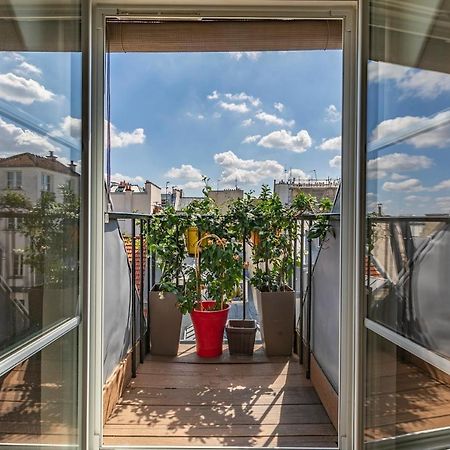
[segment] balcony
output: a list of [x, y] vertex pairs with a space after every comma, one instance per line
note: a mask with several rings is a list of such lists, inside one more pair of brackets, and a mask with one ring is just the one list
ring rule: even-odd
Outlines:
[[[117, 219], [131, 221], [132, 237], [128, 239], [129, 259], [123, 257], [122, 264], [129, 265], [134, 277], [129, 277], [131, 298], [135, 305], [133, 318], [128, 321], [132, 345], [117, 366], [112, 367], [108, 348], [105, 365], [110, 367], [104, 390], [104, 443], [108, 445], [293, 447], [303, 446], [336, 448], [337, 444], [338, 371], [339, 357], [338, 339], [339, 279], [339, 214], [305, 214], [298, 217], [297, 238], [291, 250], [299, 256], [290, 283], [296, 290], [295, 341], [292, 356], [267, 356], [264, 352], [264, 342], [258, 334], [253, 356], [229, 355], [226, 339], [221, 357], [208, 359], [197, 357], [194, 344], [183, 331], [178, 355], [173, 358], [149, 354], [146, 298], [151, 285], [159, 280], [155, 255], [140, 253], [147, 236], [140, 232], [152, 218], [144, 215], [111, 213], [107, 226], [107, 241], [114, 235], [121, 240]], [[450, 419], [446, 406], [450, 396], [450, 389], [444, 373], [414, 356], [414, 352], [399, 348], [391, 342], [380, 337], [370, 336], [371, 365], [367, 377], [368, 394], [366, 407], [375, 413], [367, 418], [366, 437], [368, 441], [388, 438], [399, 433], [412, 433], [423, 430], [448, 426]], [[399, 251], [397, 260], [410, 269], [406, 261], [415, 260], [419, 271], [418, 253], [396, 246], [408, 232], [423, 246], [430, 246], [448, 222], [447, 218], [411, 218], [403, 220], [385, 217], [371, 217], [375, 228], [397, 227], [399, 223], [404, 224], [392, 235], [372, 234], [371, 252], [366, 261], [366, 280], [372, 303], [370, 319], [404, 336], [404, 330], [394, 330], [395, 323], [383, 323], [383, 317], [392, 317], [385, 310], [383, 315], [381, 305], [388, 309], [392, 306], [385, 294], [388, 289], [398, 289], [410, 275], [398, 265], [395, 270], [404, 272], [400, 282], [394, 281], [392, 262]], [[335, 231], [320, 242], [307, 234], [319, 217], [325, 217]], [[253, 290], [247, 278], [243, 278], [243, 289], [247, 315], [259, 321]], [[230, 310], [230, 317], [242, 317], [243, 309], [242, 299], [234, 302]], [[108, 337], [113, 336], [111, 327], [106, 325], [106, 341], [112, 344]], [[396, 314], [405, 314], [409, 305], [403, 304]], [[247, 258], [252, 253], [247, 245]]]

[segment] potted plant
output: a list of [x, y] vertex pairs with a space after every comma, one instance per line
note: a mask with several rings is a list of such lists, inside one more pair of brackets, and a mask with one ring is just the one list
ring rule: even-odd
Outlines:
[[256, 289], [256, 297], [262, 335], [264, 340], [265, 351], [267, 355], [290, 355], [293, 347], [295, 311], [295, 294], [289, 284], [294, 268], [294, 263], [292, 247], [294, 239], [294, 221], [290, 209], [284, 206], [277, 194], [271, 192], [267, 186], [263, 186], [260, 194], [256, 201], [253, 214], [254, 218], [254, 229], [258, 232], [259, 238], [253, 245], [252, 250], [253, 273], [250, 282]]
[[202, 234], [195, 247], [195, 266], [187, 267], [184, 274], [186, 282], [179, 300], [179, 307], [183, 313], [190, 313], [196, 337], [197, 355], [204, 357], [215, 357], [221, 355], [224, 330], [229, 308], [229, 304], [238, 292], [242, 269], [242, 244], [234, 237], [225, 217], [221, 215], [215, 203], [209, 196], [209, 187], [204, 188], [204, 198], [191, 203], [185, 210], [186, 215], [190, 220], [191, 226], [196, 226]]
[[190, 224], [185, 216], [176, 212], [172, 206], [168, 206], [152, 218], [148, 229], [147, 238], [149, 251], [156, 254], [157, 263], [161, 271], [160, 282], [152, 287], [149, 297], [150, 343], [150, 353], [158, 355], [174, 356], [178, 353], [182, 314], [178, 306], [179, 294], [184, 289], [185, 279], [184, 274], [186, 269], [185, 259], [187, 255], [184, 234]]
[[[242, 270], [243, 289], [245, 289], [245, 282], [246, 270], [249, 264], [245, 261], [246, 249], [249, 241], [254, 242], [251, 237], [254, 237], [254, 198], [251, 193], [247, 193], [242, 199], [238, 199], [231, 203], [226, 215], [226, 221], [235, 238], [242, 242], [244, 263]], [[239, 354], [252, 355], [256, 336], [257, 325], [255, 320], [246, 318], [246, 309], [245, 298], [243, 294], [243, 315], [242, 319], [232, 319], [227, 322], [226, 329], [229, 350], [230, 354]]]

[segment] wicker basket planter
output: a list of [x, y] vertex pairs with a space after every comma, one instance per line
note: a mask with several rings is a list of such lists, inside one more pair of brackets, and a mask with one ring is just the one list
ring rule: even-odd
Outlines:
[[229, 320], [226, 326], [226, 330], [230, 354], [236, 354], [253, 355], [256, 331], [256, 320], [246, 319], [241, 320], [233, 319], [234, 320]]

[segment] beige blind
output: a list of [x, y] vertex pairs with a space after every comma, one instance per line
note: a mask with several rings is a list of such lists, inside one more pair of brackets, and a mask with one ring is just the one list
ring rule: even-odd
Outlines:
[[342, 49], [342, 29], [340, 20], [274, 20], [222, 21], [188, 22], [108, 22], [107, 27], [107, 35], [111, 52], [220, 52], [298, 50]]

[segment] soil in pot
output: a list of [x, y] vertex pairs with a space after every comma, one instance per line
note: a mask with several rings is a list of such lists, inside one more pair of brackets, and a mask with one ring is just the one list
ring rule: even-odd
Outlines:
[[211, 309], [215, 306], [215, 301], [202, 301], [203, 310], [197, 309], [191, 312], [191, 318], [194, 328], [196, 339], [196, 351], [198, 356], [208, 358], [220, 356], [222, 353], [224, 330], [228, 315], [229, 309], [229, 305], [225, 305], [224, 309], [216, 311]]

